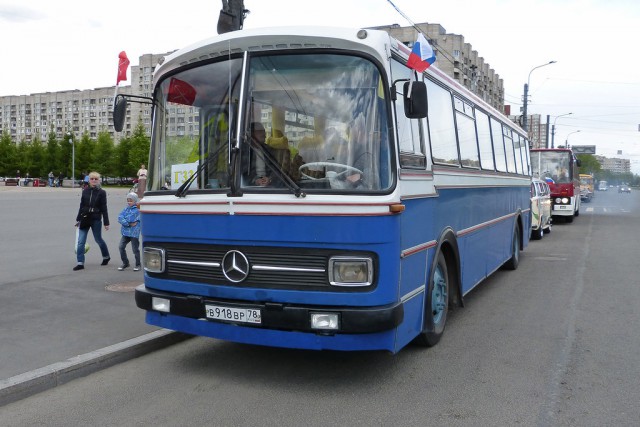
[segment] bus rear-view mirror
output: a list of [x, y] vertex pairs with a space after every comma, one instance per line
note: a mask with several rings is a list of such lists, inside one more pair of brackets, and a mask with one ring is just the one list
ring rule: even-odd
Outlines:
[[426, 86], [425, 82], [413, 81], [411, 82], [405, 82], [403, 86], [403, 93], [405, 114], [407, 118], [414, 119], [419, 119], [427, 117], [427, 97]]
[[126, 112], [127, 104], [127, 99], [123, 96], [118, 96], [114, 104], [113, 115], [114, 128], [116, 132], [120, 132], [123, 130]]

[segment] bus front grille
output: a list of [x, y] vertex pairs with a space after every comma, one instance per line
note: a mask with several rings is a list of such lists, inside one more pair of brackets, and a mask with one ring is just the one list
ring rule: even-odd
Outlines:
[[[345, 292], [358, 292], [355, 288], [337, 288], [329, 284], [327, 273], [328, 263], [331, 256], [344, 255], [347, 251], [285, 247], [287, 248], [248, 246], [229, 246], [193, 244], [159, 243], [147, 243], [151, 247], [165, 249], [165, 273], [146, 273], [152, 277], [219, 285], [242, 287], [251, 287], [275, 289], [326, 290]], [[239, 264], [240, 277], [224, 273], [225, 266], [224, 259], [230, 252], [237, 257], [238, 263], [247, 262], [247, 269]]]

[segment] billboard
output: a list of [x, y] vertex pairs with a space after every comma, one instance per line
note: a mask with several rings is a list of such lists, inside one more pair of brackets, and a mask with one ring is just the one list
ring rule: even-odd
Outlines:
[[596, 146], [594, 145], [572, 145], [571, 148], [575, 154], [596, 154]]

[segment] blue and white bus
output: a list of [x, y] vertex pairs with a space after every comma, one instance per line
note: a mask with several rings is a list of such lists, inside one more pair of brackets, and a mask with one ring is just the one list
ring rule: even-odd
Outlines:
[[[501, 114], [433, 66], [421, 74], [406, 67], [409, 49], [382, 30], [292, 27], [233, 31], [169, 54], [154, 72], [153, 125], [147, 189], [141, 201], [144, 281], [134, 295], [149, 324], [194, 335], [260, 345], [309, 349], [398, 351], [412, 341], [428, 346], [436, 345], [444, 331], [450, 307], [463, 305], [464, 296], [498, 268], [517, 269], [521, 250], [528, 244], [530, 225], [530, 158], [525, 133]], [[118, 95], [114, 112], [115, 125], [121, 128], [127, 97]]]

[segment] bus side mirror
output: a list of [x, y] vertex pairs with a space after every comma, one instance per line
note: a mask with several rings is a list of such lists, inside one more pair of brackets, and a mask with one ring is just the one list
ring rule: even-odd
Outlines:
[[126, 112], [127, 106], [127, 99], [123, 96], [117, 96], [114, 104], [113, 115], [114, 128], [116, 132], [120, 132], [123, 130]]
[[404, 109], [406, 117], [412, 119], [419, 119], [427, 117], [427, 98], [426, 85], [424, 82], [416, 81], [405, 82], [403, 86]]
[[576, 159], [576, 165], [579, 167], [581, 167], [581, 161], [580, 159]]

